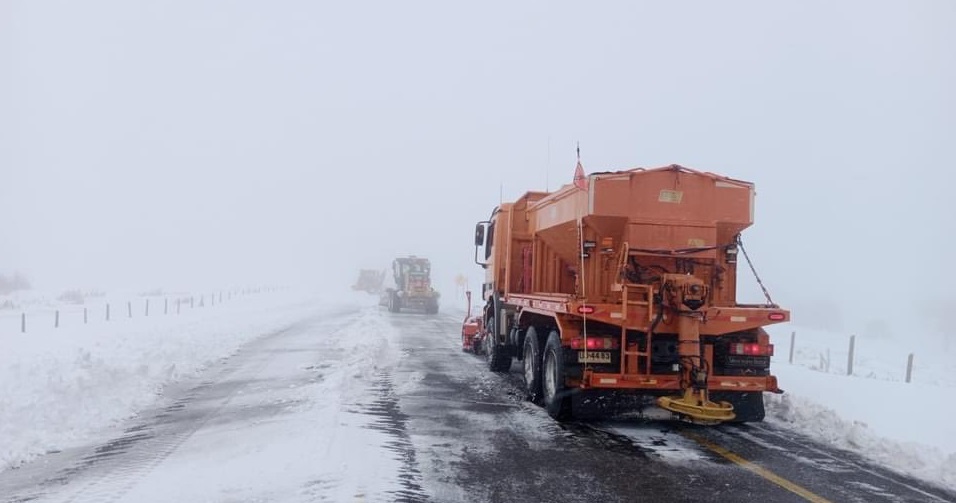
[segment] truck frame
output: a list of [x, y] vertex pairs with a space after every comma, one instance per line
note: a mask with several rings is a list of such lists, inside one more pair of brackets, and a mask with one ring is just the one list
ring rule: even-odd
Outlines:
[[782, 393], [769, 369], [773, 348], [763, 326], [789, 321], [791, 313], [768, 300], [764, 305], [736, 303], [737, 263], [741, 232], [753, 223], [754, 184], [673, 164], [662, 168], [596, 173], [553, 192], [529, 192], [494, 209], [489, 219], [478, 223], [475, 230], [475, 262], [486, 270], [480, 320], [472, 320], [467, 330], [480, 329], [480, 346], [492, 371], [509, 371], [513, 357], [522, 362], [527, 398], [541, 404], [556, 420], [573, 416], [572, 399], [581, 394], [596, 397], [635, 395], [686, 420], [702, 424], [763, 420], [763, 392]]

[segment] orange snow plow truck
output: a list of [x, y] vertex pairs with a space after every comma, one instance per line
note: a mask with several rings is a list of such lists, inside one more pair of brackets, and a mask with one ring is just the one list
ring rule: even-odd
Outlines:
[[351, 288], [356, 291], [364, 291], [370, 294], [378, 294], [381, 292], [385, 277], [386, 272], [372, 269], [361, 269], [356, 282]]
[[788, 321], [791, 314], [768, 299], [766, 304], [740, 304], [736, 302], [738, 251], [743, 251], [739, 234], [753, 223], [754, 184], [747, 182], [673, 165], [667, 167], [592, 174], [553, 193], [532, 192], [494, 209], [489, 221], [479, 222], [475, 230], [476, 262], [486, 269], [482, 312], [462, 329], [478, 329], [476, 349], [485, 355], [491, 371], [508, 371], [514, 357], [522, 362], [527, 397], [540, 404], [557, 420], [571, 417], [575, 399], [591, 403], [622, 396], [640, 404], [660, 407], [687, 421], [703, 424], [758, 421], [764, 418], [763, 392], [782, 393], [769, 369], [773, 348], [763, 326]]

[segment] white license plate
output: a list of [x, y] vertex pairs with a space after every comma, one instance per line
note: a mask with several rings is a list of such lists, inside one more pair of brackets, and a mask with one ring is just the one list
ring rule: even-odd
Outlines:
[[585, 353], [584, 351], [578, 351], [578, 359], [579, 363], [611, 363], [611, 353], [604, 351], [589, 351]]

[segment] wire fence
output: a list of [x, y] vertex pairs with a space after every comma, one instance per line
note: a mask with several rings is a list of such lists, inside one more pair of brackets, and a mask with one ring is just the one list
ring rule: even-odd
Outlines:
[[278, 290], [272, 287], [249, 288], [221, 290], [199, 293], [180, 293], [141, 295], [137, 296], [95, 295], [83, 298], [72, 295], [69, 302], [51, 301], [44, 299], [28, 299], [15, 303], [9, 300], [0, 307], [0, 336], [41, 333], [51, 329], [55, 330], [106, 323], [115, 323], [142, 318], [165, 316], [179, 316], [194, 310], [212, 308], [244, 296]]
[[[915, 342], [909, 344], [887, 338], [865, 337], [854, 335], [838, 335], [808, 331], [791, 331], [786, 341], [781, 337], [775, 338], [775, 364], [784, 363], [801, 366], [820, 372], [882, 380], [956, 387], [956, 376], [951, 371], [951, 363], [946, 351], [934, 351], [928, 346]], [[917, 354], [919, 347], [923, 351]]]

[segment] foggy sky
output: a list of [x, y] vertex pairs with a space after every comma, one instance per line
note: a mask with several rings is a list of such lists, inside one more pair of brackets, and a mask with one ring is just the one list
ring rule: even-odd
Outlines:
[[[571, 182], [576, 141], [588, 172], [678, 164], [752, 181], [758, 190], [755, 226], [744, 233], [745, 244], [776, 301], [794, 309], [794, 320], [833, 322], [853, 331], [877, 319], [905, 332], [914, 312], [952, 301], [956, 114], [956, 5], [951, 1], [735, 3], [540, 2], [285, 2], [1, 1], [0, 6], [0, 273], [25, 272], [39, 288], [202, 287], [261, 281], [300, 282], [344, 289], [360, 267], [386, 267], [394, 255], [415, 254], [431, 257], [441, 290], [453, 294], [452, 277], [464, 272], [476, 288], [482, 271], [472, 263], [472, 228], [503, 198]], [[743, 300], [761, 301], [756, 285], [741, 272]]]

